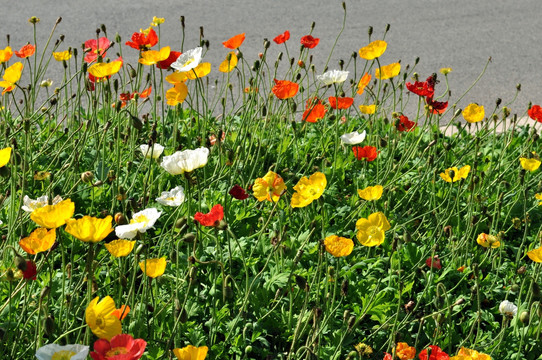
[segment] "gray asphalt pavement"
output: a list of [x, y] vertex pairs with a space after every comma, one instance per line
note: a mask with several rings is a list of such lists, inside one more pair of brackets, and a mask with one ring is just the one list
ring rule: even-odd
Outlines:
[[[336, 68], [338, 58], [348, 59], [352, 52], [367, 44], [367, 27], [374, 26], [374, 39], [379, 39], [388, 23], [392, 26], [386, 38], [388, 49], [381, 59], [384, 64], [400, 60], [404, 64], [413, 64], [416, 57], [421, 57], [416, 71], [424, 78], [443, 67], [451, 67], [454, 71], [449, 75], [453, 101], [466, 90], [480, 73], [489, 57], [493, 59], [483, 77], [462, 103], [476, 102], [491, 110], [497, 98], [503, 98], [503, 104], [513, 99], [518, 82], [522, 84], [522, 90], [511, 109], [523, 116], [529, 102], [542, 103], [542, 72], [541, 45], [542, 23], [539, 19], [542, 6], [541, 0], [479, 0], [475, 1], [455, 0], [431, 0], [419, 1], [397, 0], [349, 1], [346, 28], [337, 45], [329, 68]], [[158, 1], [52, 0], [3, 0], [1, 5], [0, 20], [0, 48], [6, 47], [4, 35], [10, 33], [12, 48], [17, 49], [28, 41], [32, 43], [32, 27], [26, 20], [33, 15], [39, 17], [39, 40], [42, 44], [58, 16], [63, 17], [56, 34], [65, 34], [64, 50], [69, 46], [78, 47], [87, 39], [95, 38], [95, 29], [105, 23], [110, 39], [119, 32], [123, 43], [128, 40], [133, 32], [148, 26], [153, 16], [165, 17], [166, 21], [162, 26], [161, 43], [179, 51], [181, 38], [179, 16], [184, 15], [186, 19], [186, 32], [185, 51], [198, 45], [200, 26], [204, 26], [204, 35], [212, 44], [205, 60], [212, 62], [215, 69], [224, 58], [225, 50], [220, 43], [237, 33], [246, 32], [246, 40], [242, 47], [245, 57], [252, 62], [262, 50], [263, 37], [270, 39], [288, 29], [292, 35], [289, 42], [291, 54], [297, 53], [300, 38], [309, 33], [311, 21], [317, 22], [312, 35], [321, 39], [319, 44], [312, 52], [321, 71], [326, 58], [341, 27], [343, 12], [340, 1], [336, 0], [209, 0], [187, 1], [162, 0]], [[124, 54], [127, 61], [135, 63], [138, 51], [125, 47]], [[60, 69], [47, 74], [54, 80], [61, 81]], [[273, 43], [269, 54], [276, 54], [284, 48]], [[442, 83], [437, 90], [445, 88]]]

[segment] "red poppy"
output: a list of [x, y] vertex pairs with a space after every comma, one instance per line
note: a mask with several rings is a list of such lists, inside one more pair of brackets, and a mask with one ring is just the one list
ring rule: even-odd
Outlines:
[[393, 360], [392, 355], [386, 352], [384, 357], [383, 360]]
[[26, 263], [26, 268], [23, 272], [22, 270], [23, 277], [24, 279], [29, 280], [36, 280], [37, 270], [36, 265], [33, 261], [29, 260], [27, 260]]
[[175, 62], [177, 59], [182, 53], [177, 51], [171, 51], [169, 57], [166, 59], [162, 61], [159, 61], [156, 65], [159, 69], [163, 69], [165, 70], [169, 69], [169, 68], [173, 62]]
[[144, 352], [147, 344], [143, 339], [135, 339], [131, 336], [127, 334], [120, 334], [115, 336], [109, 341], [102, 339], [97, 340], [94, 344], [94, 351], [89, 354], [95, 360], [111, 360], [115, 359], [130, 360], [135, 360], [140, 359]]
[[30, 44], [26, 44], [28, 45], [24, 45], [19, 51], [15, 51], [14, 53], [17, 57], [22, 58], [26, 58], [32, 56], [35, 52], [35, 46]]
[[146, 98], [151, 94], [152, 90], [152, 86], [150, 86], [150, 87], [146, 89], [139, 93], [139, 98]]
[[432, 259], [431, 257], [425, 260], [427, 261], [425, 262], [428, 267], [433, 268], [439, 270], [443, 267], [442, 266], [439, 258], [438, 255], [435, 255]]
[[320, 40], [319, 38], [314, 38], [314, 37], [310, 35], [306, 35], [301, 38], [300, 43], [306, 48], [312, 49], [313, 48], [317, 46]]
[[542, 108], [538, 105], [534, 105], [528, 110], [528, 114], [530, 118], [537, 121], [542, 123]]
[[302, 116], [302, 120], [308, 122], [314, 123], [318, 120], [323, 118], [327, 111], [326, 107], [323, 105], [319, 99], [314, 98], [307, 100], [306, 105], [306, 109]]
[[138, 94], [140, 99], [141, 98], [146, 98], [151, 94], [152, 90], [152, 86], [150, 86], [150, 87], [144, 90], [140, 93], [136, 92], [130, 93], [121, 93], [118, 98], [122, 101], [121, 106], [121, 108], [125, 107], [128, 101], [132, 100], [136, 94]]
[[93, 39], [87, 40], [84, 44], [86, 54], [84, 59], [86, 63], [91, 63], [97, 60], [99, 55], [105, 58], [106, 50], [110, 47], [111, 43], [110, 40], [105, 37], [102, 37], [97, 40]]
[[366, 146], [362, 147], [358, 146], [354, 146], [352, 149], [355, 156], [358, 160], [362, 160], [364, 158], [369, 162], [374, 160], [377, 158], [378, 154], [376, 147], [370, 146]]
[[430, 355], [428, 355], [428, 353], [427, 349], [424, 349], [424, 350], [420, 352], [419, 357], [420, 360], [447, 360], [449, 359], [449, 355], [444, 352], [440, 347], [433, 345], [428, 345], [431, 350]]
[[274, 79], [275, 85], [272, 89], [272, 91], [275, 95], [278, 98], [283, 100], [284, 99], [290, 98], [296, 95], [299, 89], [299, 85], [296, 83], [285, 80], [278, 80]]
[[218, 204], [213, 207], [209, 213], [205, 214], [198, 212], [194, 215], [194, 220], [198, 221], [201, 225], [206, 226], [210, 226], [215, 227], [219, 225], [220, 221], [224, 218], [224, 214], [222, 205]]
[[230, 189], [229, 194], [233, 197], [238, 200], [244, 200], [248, 198], [249, 196], [244, 189], [240, 186], [236, 184]]
[[330, 104], [330, 106], [334, 109], [346, 109], [350, 107], [353, 103], [354, 99], [350, 97], [329, 97], [328, 100]]
[[238, 34], [224, 42], [223, 43], [224, 47], [231, 49], [235, 49], [239, 48], [244, 41], [245, 39], [245, 33], [241, 33], [243, 34]]
[[408, 90], [416, 94], [417, 95], [424, 97], [433, 97], [434, 93], [434, 88], [430, 85], [428, 81], [423, 82], [415, 81], [414, 84], [408, 82], [405, 84]]
[[448, 105], [448, 102], [442, 102], [434, 101], [432, 97], [426, 97], [426, 103], [428, 106], [429, 111], [433, 114], [442, 114], [446, 109]]
[[284, 33], [277, 36], [272, 40], [277, 44], [281, 44], [285, 42], [290, 39], [290, 34], [288, 30], [287, 29]]
[[401, 115], [399, 119], [396, 124], [397, 131], [404, 132], [412, 131], [417, 125], [418, 124], [414, 122], [409, 120], [407, 116]]
[[132, 41], [126, 41], [126, 45], [131, 47], [137, 50], [142, 50], [144, 51], [149, 49], [158, 43], [158, 37], [155, 31], [151, 28], [147, 34], [139, 32], [134, 32], [131, 38]]

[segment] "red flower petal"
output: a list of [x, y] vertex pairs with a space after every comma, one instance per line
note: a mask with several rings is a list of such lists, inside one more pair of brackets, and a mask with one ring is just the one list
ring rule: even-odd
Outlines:
[[169, 68], [173, 62], [175, 62], [177, 59], [182, 53], [177, 51], [171, 51], [169, 57], [166, 59], [162, 61], [159, 61], [156, 65], [159, 69], [163, 69], [165, 70], [169, 69]]
[[315, 98], [307, 100], [305, 113], [303, 113], [302, 120], [308, 122], [314, 123], [318, 120], [323, 118], [326, 114], [327, 110], [320, 100]]
[[350, 107], [353, 103], [354, 99], [350, 97], [329, 97], [328, 100], [330, 104], [330, 106], [334, 109], [346, 109]]
[[310, 35], [306, 35], [301, 38], [300, 43], [306, 48], [312, 49], [313, 48], [317, 46], [320, 40], [319, 38], [314, 38], [314, 37]]
[[285, 42], [290, 39], [290, 34], [288, 30], [287, 29], [284, 33], [277, 36], [272, 40], [277, 44], [281, 44]]
[[158, 43], [158, 37], [155, 31], [151, 28], [146, 36], [144, 33], [134, 32], [131, 38], [132, 41], [126, 41], [126, 45], [131, 47], [137, 50], [147, 50], [149, 49]]
[[403, 132], [407, 131], [412, 131], [417, 125], [418, 124], [414, 122], [409, 120], [407, 116], [401, 115], [396, 125], [397, 130]]
[[209, 213], [205, 214], [198, 212], [194, 215], [194, 220], [198, 221], [201, 225], [206, 226], [218, 226], [219, 222], [224, 218], [224, 214], [222, 205], [218, 204], [213, 207]]
[[21, 58], [25, 58], [29, 57], [33, 55], [35, 51], [35, 46], [30, 44], [26, 44], [28, 45], [24, 45], [19, 51], [16, 51], [14, 52], [17, 57]]
[[37, 270], [36, 265], [33, 261], [29, 260], [27, 260], [26, 263], [26, 268], [23, 272], [22, 270], [23, 277], [24, 279], [29, 280], [36, 280]]
[[376, 147], [370, 146], [366, 146], [362, 147], [358, 146], [354, 146], [352, 149], [355, 156], [358, 160], [362, 160], [364, 158], [369, 162], [374, 160], [377, 158], [378, 154]]
[[537, 121], [542, 123], [542, 108], [538, 105], [534, 105], [528, 110], [528, 114], [530, 118]]
[[278, 80], [274, 79], [275, 85], [272, 89], [272, 91], [275, 95], [278, 98], [283, 100], [284, 99], [290, 98], [296, 95], [299, 89], [299, 85], [296, 83], [285, 80]]
[[245, 39], [245, 33], [241, 33], [243, 34], [238, 34], [224, 42], [223, 43], [224, 47], [231, 49], [236, 49], [241, 46]]
[[248, 198], [249, 196], [244, 189], [240, 186], [236, 184], [232, 188], [229, 192], [229, 194], [233, 197], [238, 200], [244, 200]]

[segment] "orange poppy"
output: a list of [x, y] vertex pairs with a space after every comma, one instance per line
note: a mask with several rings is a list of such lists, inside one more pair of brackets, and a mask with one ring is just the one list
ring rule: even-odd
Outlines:
[[367, 73], [365, 73], [363, 77], [360, 80], [358, 84], [358, 88], [357, 93], [359, 95], [363, 94], [365, 88], [369, 83], [371, 79], [371, 75]]
[[241, 33], [243, 34], [238, 34], [224, 42], [223, 43], [224, 47], [231, 49], [236, 49], [241, 46], [245, 39], [245, 33]]
[[14, 53], [17, 57], [22, 58], [26, 58], [32, 56], [35, 52], [35, 46], [30, 44], [26, 44], [28, 45], [24, 45], [19, 51], [15, 51]]
[[285, 80], [280, 80], [274, 79], [275, 85], [272, 89], [272, 91], [278, 98], [282, 100], [290, 98], [296, 95], [299, 89], [299, 84]]
[[350, 97], [329, 97], [328, 100], [330, 104], [330, 106], [334, 109], [346, 109], [350, 107], [353, 103], [354, 99]]
[[320, 100], [315, 98], [313, 99], [308, 99], [306, 105], [306, 109], [302, 117], [303, 121], [314, 123], [318, 120], [323, 118], [327, 111], [326, 107], [322, 104]]
[[144, 32], [137, 33], [139, 32], [134, 32], [131, 38], [132, 41], [126, 41], [126, 45], [131, 47], [137, 50], [147, 50], [149, 49], [158, 43], [158, 37], [155, 31], [151, 28], [146, 35]]

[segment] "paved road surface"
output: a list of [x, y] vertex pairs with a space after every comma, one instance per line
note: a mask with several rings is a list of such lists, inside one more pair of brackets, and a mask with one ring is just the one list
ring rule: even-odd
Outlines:
[[[542, 8], [540, 0], [479, 0], [475, 1], [447, 0], [410, 1], [406, 0], [347, 0], [347, 27], [339, 41], [330, 68], [334, 68], [338, 58], [346, 58], [354, 51], [367, 44], [367, 29], [371, 24], [375, 30], [374, 39], [380, 38], [387, 23], [392, 25], [386, 39], [389, 45], [382, 62], [393, 62], [401, 59], [403, 64], [413, 63], [416, 57], [421, 57], [417, 70], [423, 77], [444, 67], [452, 67], [454, 72], [450, 75], [453, 100], [468, 87], [481, 71], [489, 57], [493, 59], [485, 75], [474, 88], [463, 104], [476, 102], [492, 109], [496, 98], [501, 97], [504, 103], [513, 98], [517, 82], [522, 84], [522, 90], [512, 109], [523, 115], [529, 101], [542, 104], [542, 70], [541, 45], [542, 23], [539, 19]], [[316, 21], [316, 27], [312, 34], [322, 40], [312, 54], [323, 63], [340, 29], [343, 13], [340, 0], [209, 0], [187, 1], [162, 0], [158, 1], [54, 0], [3, 0], [0, 15], [0, 47], [5, 47], [5, 34], [10, 33], [12, 47], [17, 49], [28, 41], [32, 42], [32, 27], [26, 20], [31, 16], [41, 17], [39, 37], [42, 44], [58, 16], [63, 17], [56, 34], [65, 34], [65, 46], [78, 46], [87, 39], [94, 38], [96, 28], [106, 23], [110, 39], [118, 32], [126, 42], [133, 32], [148, 26], [153, 16], [165, 17], [166, 21], [162, 26], [162, 43], [180, 48], [180, 15], [185, 15], [187, 36], [184, 49], [196, 47], [199, 35], [199, 27], [203, 26], [206, 39], [211, 42], [211, 49], [205, 59], [217, 65], [226, 53], [221, 42], [238, 33], [246, 32], [247, 36], [243, 49], [246, 58], [253, 61], [262, 48], [262, 38], [270, 39], [287, 29], [291, 32], [290, 49], [297, 49], [299, 38], [309, 32], [311, 22]], [[130, 62], [135, 62], [137, 52], [125, 47], [125, 58]], [[270, 53], [277, 54], [282, 48], [273, 44]], [[60, 81], [60, 73], [50, 72], [49, 77]]]

